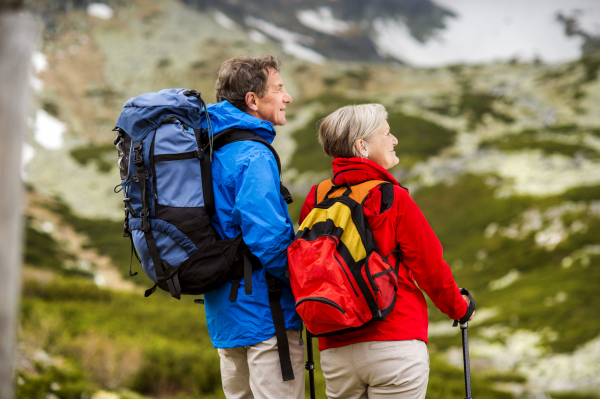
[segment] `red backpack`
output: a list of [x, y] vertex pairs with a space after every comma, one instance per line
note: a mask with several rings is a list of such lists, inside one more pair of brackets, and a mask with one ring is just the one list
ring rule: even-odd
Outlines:
[[315, 206], [302, 223], [294, 241], [287, 249], [291, 284], [296, 301], [296, 309], [311, 333], [316, 336], [339, 334], [357, 329], [372, 320], [384, 320], [394, 307], [398, 285], [397, 279], [399, 259], [394, 268], [387, 260], [391, 253], [383, 259], [378, 252], [373, 234], [363, 213], [363, 203], [371, 189], [386, 182], [373, 180], [351, 186], [347, 184], [337, 185], [331, 179], [318, 184], [315, 194]]

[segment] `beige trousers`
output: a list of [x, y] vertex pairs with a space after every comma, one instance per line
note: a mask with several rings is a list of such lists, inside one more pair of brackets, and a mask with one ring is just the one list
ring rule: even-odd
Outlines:
[[419, 340], [409, 340], [405, 341], [375, 341], [353, 344], [338, 348], [328, 349], [321, 352], [321, 365], [326, 381], [326, 394], [329, 399], [373, 399], [386, 398], [421, 399], [425, 398], [429, 374], [429, 356], [426, 344]]
[[221, 373], [224, 392], [227, 399], [304, 399], [305, 374], [304, 363], [304, 346], [299, 345], [300, 335], [298, 331], [287, 331], [290, 354], [295, 379], [290, 381], [283, 381], [277, 347], [277, 341], [275, 337], [254, 345], [242, 347], [219, 349]]

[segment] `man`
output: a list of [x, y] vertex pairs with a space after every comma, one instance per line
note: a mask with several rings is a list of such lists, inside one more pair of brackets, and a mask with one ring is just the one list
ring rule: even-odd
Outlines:
[[[274, 155], [264, 144], [247, 140], [229, 144], [215, 151], [212, 172], [216, 212], [210, 221], [222, 238], [233, 238], [242, 233], [243, 239], [252, 254], [258, 258], [261, 268], [252, 271], [251, 296], [245, 292], [246, 281], [229, 281], [204, 296], [208, 328], [212, 343], [218, 350], [221, 360], [221, 371], [224, 391], [227, 398], [271, 398], [275, 399], [304, 398], [304, 350], [300, 339], [301, 321], [295, 310], [294, 301], [286, 271], [286, 249], [294, 238], [293, 224], [288, 213], [287, 205], [280, 192], [280, 180], [278, 168]], [[270, 55], [259, 57], [238, 56], [223, 63], [216, 82], [217, 104], [208, 106], [213, 134], [234, 128], [251, 131], [270, 143], [275, 137], [274, 126], [286, 124], [286, 106], [293, 100], [285, 89], [279, 73], [280, 62]], [[288, 343], [294, 378], [284, 381], [271, 308], [269, 302], [268, 279], [271, 274], [281, 285], [281, 304]]]

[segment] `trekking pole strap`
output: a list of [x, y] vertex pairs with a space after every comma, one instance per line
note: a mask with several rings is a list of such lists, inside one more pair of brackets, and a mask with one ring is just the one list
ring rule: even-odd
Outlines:
[[282, 291], [281, 286], [281, 282], [267, 272], [266, 275], [266, 279], [268, 287], [269, 301], [274, 324], [277, 341], [278, 351], [283, 381], [287, 381], [295, 379], [289, 350], [289, 346], [283, 313], [280, 300]]

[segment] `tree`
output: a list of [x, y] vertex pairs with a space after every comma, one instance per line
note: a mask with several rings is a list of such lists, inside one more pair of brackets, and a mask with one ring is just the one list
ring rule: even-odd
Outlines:
[[21, 156], [30, 96], [29, 79], [32, 53], [37, 43], [40, 30], [39, 25], [31, 18], [18, 12], [22, 7], [22, 0], [0, 0], [0, 226], [0, 385], [0, 399], [12, 399], [13, 364], [20, 283], [22, 203]]

